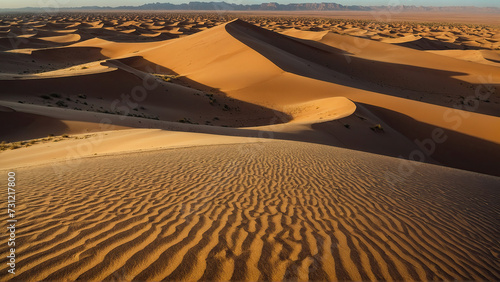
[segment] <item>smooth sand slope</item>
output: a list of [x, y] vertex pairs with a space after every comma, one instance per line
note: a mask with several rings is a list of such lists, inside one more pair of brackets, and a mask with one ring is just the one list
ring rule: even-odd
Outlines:
[[[79, 166], [61, 176], [57, 175], [57, 164], [16, 170], [20, 188], [18, 194], [19, 223], [17, 279], [30, 281], [79, 279], [89, 281], [114, 280], [272, 280], [294, 279], [305, 280], [495, 280], [500, 279], [500, 270], [497, 264], [500, 247], [497, 240], [500, 208], [499, 178], [429, 165], [419, 165], [405, 181], [392, 186], [386, 181], [386, 174], [398, 174], [396, 159], [326, 146], [284, 141], [230, 145], [207, 146], [85, 159]], [[1, 272], [2, 279], [8, 278], [4, 265]]]

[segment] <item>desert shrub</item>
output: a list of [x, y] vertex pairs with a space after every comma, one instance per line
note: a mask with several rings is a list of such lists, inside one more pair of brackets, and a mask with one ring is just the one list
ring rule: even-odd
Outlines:
[[209, 98], [209, 101], [210, 105], [213, 105], [218, 101], [215, 99], [213, 94], [209, 94], [208, 93], [204, 94]]
[[61, 95], [56, 93], [51, 93], [50, 96], [56, 98], [61, 98]]
[[4, 141], [3, 140], [0, 144], [0, 150], [2, 151], [7, 149], [7, 147], [8, 147], [6, 142]]
[[19, 148], [21, 148], [21, 144], [19, 142], [15, 142], [10, 145], [9, 149], [13, 150]]
[[41, 95], [40, 97], [46, 100], [51, 100], [52, 98], [50, 96], [46, 95]]
[[178, 120], [178, 122], [182, 123], [195, 124], [187, 118], [183, 118], [183, 119]]
[[371, 127], [370, 127], [373, 131], [378, 132], [384, 132], [384, 131], [383, 127], [379, 124], [377, 124], [375, 125]]
[[62, 100], [60, 100], [56, 102], [56, 105], [60, 107], [65, 107], [69, 106]]
[[176, 79], [180, 76], [178, 75], [162, 75], [156, 74], [155, 76], [166, 82], [174, 82], [172, 81]]

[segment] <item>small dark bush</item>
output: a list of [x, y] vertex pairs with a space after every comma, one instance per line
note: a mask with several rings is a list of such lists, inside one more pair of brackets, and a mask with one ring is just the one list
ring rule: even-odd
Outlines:
[[69, 106], [62, 100], [60, 100], [56, 102], [56, 105], [60, 107], [65, 107]]
[[373, 131], [378, 132], [384, 132], [384, 130], [380, 124], [377, 124], [372, 127], [370, 127]]

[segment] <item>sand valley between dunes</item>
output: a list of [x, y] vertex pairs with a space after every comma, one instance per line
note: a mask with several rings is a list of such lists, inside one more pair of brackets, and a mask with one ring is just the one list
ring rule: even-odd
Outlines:
[[[15, 173], [16, 264], [13, 276], [7, 263], [0, 266], [0, 281], [218, 281], [345, 280], [353, 281], [500, 280], [500, 54], [500, 30], [497, 23], [473, 23], [430, 23], [428, 18], [416, 23], [415, 15], [406, 21], [378, 22], [363, 18], [345, 20], [324, 16], [266, 13], [125, 13], [7, 14], [0, 16], [0, 183], [6, 188], [9, 171]], [[10, 246], [1, 243], [0, 254], [10, 254]], [[1, 220], [6, 223], [10, 215], [2, 213]], [[2, 232], [3, 243], [11, 235]]]

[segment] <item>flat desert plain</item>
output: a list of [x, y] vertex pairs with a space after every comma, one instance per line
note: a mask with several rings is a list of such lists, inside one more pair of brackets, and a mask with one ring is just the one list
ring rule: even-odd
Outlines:
[[0, 175], [2, 186], [2, 226], [15, 219], [15, 230], [2, 230], [0, 279], [18, 281], [146, 281], [375, 280], [500, 280], [500, 30], [497, 23], [457, 23], [432, 23], [429, 18], [381, 22], [364, 18], [349, 20], [299, 15], [203, 13], [87, 13], [47, 14], [7, 14], [0, 16]]

